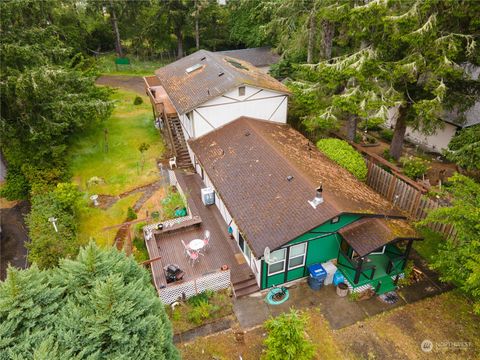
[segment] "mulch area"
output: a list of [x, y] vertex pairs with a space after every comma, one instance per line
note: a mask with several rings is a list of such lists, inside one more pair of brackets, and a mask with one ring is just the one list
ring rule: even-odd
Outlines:
[[109, 86], [115, 88], [120, 88], [131, 91], [144, 96], [146, 95], [145, 90], [145, 85], [142, 77], [138, 76], [114, 75], [102, 75], [96, 80], [96, 84], [105, 86]]

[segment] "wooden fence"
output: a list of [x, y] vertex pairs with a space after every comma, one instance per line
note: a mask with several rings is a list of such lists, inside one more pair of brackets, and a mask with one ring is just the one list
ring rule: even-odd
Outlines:
[[[405, 212], [414, 220], [421, 220], [425, 218], [430, 210], [440, 207], [437, 201], [424, 196], [426, 191], [423, 186], [412, 184], [410, 178], [408, 183], [397, 174], [388, 172], [375, 163], [373, 159], [366, 158], [368, 173], [366, 184], [390, 201], [397, 207]], [[442, 234], [449, 238], [456, 238], [456, 231], [452, 225], [436, 223], [432, 223], [428, 226], [433, 230]]]

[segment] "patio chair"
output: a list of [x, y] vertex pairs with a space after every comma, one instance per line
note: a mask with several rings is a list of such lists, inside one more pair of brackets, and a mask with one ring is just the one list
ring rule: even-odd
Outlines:
[[189, 257], [189, 256], [188, 252], [191, 251], [191, 250], [187, 244], [185, 243], [183, 239], [182, 238], [181, 242], [184, 248], [185, 254], [185, 256]]
[[211, 231], [207, 230], [205, 231], [204, 240], [203, 240], [205, 245], [204, 246], [205, 250], [206, 249], [210, 247], [210, 232]]
[[186, 251], [188, 255], [191, 262], [191, 266], [193, 267], [195, 263], [199, 261], [199, 253], [188, 249]]
[[170, 169], [174, 170], [173, 169], [173, 165], [174, 166], [177, 168], [176, 156], [175, 156], [169, 159], [169, 165]]

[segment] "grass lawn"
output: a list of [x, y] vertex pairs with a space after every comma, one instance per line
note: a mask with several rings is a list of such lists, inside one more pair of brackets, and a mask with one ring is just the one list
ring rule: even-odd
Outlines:
[[[310, 317], [306, 331], [308, 336], [316, 346], [316, 359], [328, 360], [347, 359], [355, 360], [368, 359], [478, 359], [477, 355], [480, 351], [480, 319], [472, 313], [472, 308], [465, 298], [454, 292], [449, 292], [383, 313], [343, 329], [332, 331], [318, 308], [307, 310]], [[197, 339], [193, 342], [178, 345], [184, 360], [223, 359], [239, 359], [240, 354], [244, 360], [260, 359], [266, 334], [262, 326], [245, 333], [245, 342], [237, 342], [232, 331]], [[424, 353], [420, 347], [423, 340], [430, 340], [433, 345], [432, 353]]]
[[[157, 180], [156, 159], [161, 157], [164, 152], [165, 148], [162, 138], [153, 125], [151, 109], [146, 96], [142, 105], [133, 105], [134, 98], [138, 95], [131, 92], [119, 90], [112, 97], [115, 102], [115, 108], [113, 114], [105, 123], [79, 135], [73, 143], [69, 161], [74, 180], [79, 184], [81, 188], [91, 194], [95, 193], [99, 194], [118, 195], [124, 192]], [[140, 167], [141, 161], [141, 154], [138, 148], [144, 142], [151, 146], [145, 153], [145, 164], [143, 172]], [[93, 177], [99, 177], [105, 180], [103, 184], [94, 185], [87, 189], [87, 181]], [[108, 130], [108, 152], [104, 152], [105, 140], [104, 128]]]
[[126, 221], [128, 207], [133, 206], [137, 200], [141, 197], [142, 193], [135, 193], [119, 200], [113, 205], [106, 210], [90, 207], [83, 209], [80, 215], [79, 232], [78, 230], [79, 236], [82, 242], [88, 242], [92, 237], [99, 246], [112, 246], [117, 232], [118, 232], [118, 228], [104, 231], [102, 229], [106, 227], [120, 224]]
[[110, 55], [98, 56], [96, 63], [98, 71], [102, 74], [117, 75], [134, 75], [139, 76], [152, 75], [155, 70], [165, 65], [171, 61], [166, 60], [163, 61], [159, 60], [152, 61], [146, 60], [142, 60], [133, 56], [127, 56], [130, 61], [130, 65], [118, 65], [118, 69], [115, 65], [116, 54], [108, 54]]

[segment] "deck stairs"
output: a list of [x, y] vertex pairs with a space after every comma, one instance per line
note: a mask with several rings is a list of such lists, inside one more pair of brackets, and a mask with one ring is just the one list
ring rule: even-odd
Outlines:
[[255, 277], [250, 277], [250, 278], [233, 283], [233, 286], [236, 298], [238, 298], [249, 295], [260, 290], [256, 281]]
[[179, 168], [191, 168], [192, 166], [187, 146], [184, 135], [182, 130], [182, 126], [180, 120], [177, 115], [171, 115], [167, 117], [167, 124], [169, 131], [171, 135], [171, 139], [174, 153], [177, 159], [176, 161]]

